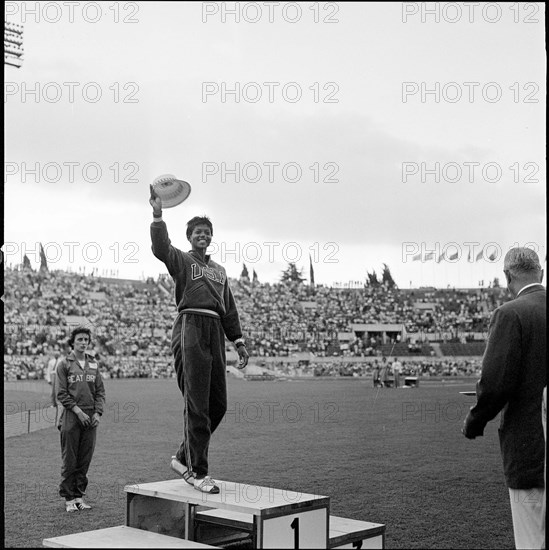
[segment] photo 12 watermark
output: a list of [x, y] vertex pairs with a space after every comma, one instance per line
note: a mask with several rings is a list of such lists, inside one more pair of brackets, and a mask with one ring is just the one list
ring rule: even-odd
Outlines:
[[538, 255], [541, 247], [537, 242], [529, 242], [522, 244], [514, 243], [507, 248], [499, 243], [495, 242], [479, 243], [481, 242], [465, 242], [461, 243], [455, 242], [435, 242], [431, 244], [424, 242], [402, 242], [402, 263], [413, 262], [455, 263], [465, 260], [469, 263], [473, 263], [481, 261], [491, 263], [495, 263], [503, 259], [506, 252], [512, 248], [522, 247], [533, 249]]
[[[72, 329], [80, 325], [67, 323], [58, 324], [10, 320], [4, 323], [4, 329], [5, 345], [17, 348], [17, 343], [22, 341], [22, 339], [33, 339], [40, 335], [46, 334], [49, 339], [57, 338], [58, 340], [62, 340], [68, 337]], [[112, 343], [127, 343], [132, 341], [136, 337], [142, 336], [144, 332], [150, 334], [150, 330], [139, 326], [137, 322], [132, 323], [130, 322], [126, 323], [118, 321], [112, 321], [108, 323], [101, 324], [89, 321], [86, 325], [93, 333], [95, 338], [99, 338], [110, 341]], [[98, 297], [91, 294], [90, 299], [96, 301], [100, 304], [104, 300], [103, 296]], [[9, 313], [11, 309], [11, 304], [7, 300], [6, 309]], [[146, 321], [154, 321], [155, 319], [151, 311], [151, 317]]]
[[42, 103], [51, 104], [65, 103], [70, 104], [86, 103], [91, 104], [104, 103], [127, 104], [138, 104], [140, 88], [138, 83], [132, 81], [128, 82], [109, 82], [103, 83], [95, 81], [78, 82], [80, 81], [19, 82], [8, 81], [4, 83], [4, 104], [11, 103], [33, 103], [38, 104]]
[[505, 181], [514, 183], [535, 184], [541, 182], [537, 176], [540, 170], [539, 164], [531, 161], [523, 162], [516, 161], [508, 165], [503, 165], [499, 162], [491, 161], [486, 162], [468, 161], [455, 162], [422, 161], [418, 162], [402, 162], [401, 183], [447, 183], [451, 184], [460, 183], [484, 183], [493, 184]]
[[5, 2], [5, 18], [16, 23], [31, 23], [42, 24], [69, 23], [81, 22], [93, 24], [104, 23], [115, 23], [132, 24], [139, 23], [139, 16], [140, 7], [138, 2], [88, 2], [66, 1], [31, 2], [27, 1], [19, 2]]
[[340, 4], [332, 2], [236, 2], [202, 2], [201, 18], [203, 23], [246, 23], [250, 24], [279, 22], [293, 24], [301, 22], [311, 22], [325, 24], [332, 24], [339, 23]]
[[261, 242], [252, 241], [227, 243], [228, 242], [212, 242], [207, 250], [209, 254], [216, 257], [222, 263], [230, 262], [255, 264], [259, 262], [266, 263], [277, 263], [282, 261], [287, 264], [299, 262], [303, 258], [310, 259], [312, 263], [335, 264], [339, 263], [337, 256], [339, 249], [338, 243], [334, 242], [319, 243], [315, 242], [306, 248], [297, 242], [293, 241], [284, 242], [278, 241], [265, 241]]
[[[49, 505], [59, 499], [59, 483], [51, 482], [18, 482], [6, 481], [4, 488], [5, 502], [11, 505], [17, 504], [34, 503], [43, 502]], [[101, 502], [102, 507], [112, 502], [117, 506], [124, 505], [127, 501], [127, 496], [126, 487], [134, 487], [140, 484], [135, 481], [120, 479], [113, 482], [98, 482], [91, 479], [86, 488], [86, 500], [92, 502]]]
[[539, 14], [540, 8], [537, 3], [518, 3], [468, 2], [459, 3], [455, 2], [403, 2], [401, 6], [401, 23], [414, 23], [443, 24], [463, 24], [486, 23], [493, 24], [510, 21], [517, 23], [535, 24], [541, 21]]
[[[327, 329], [321, 324], [310, 323], [309, 330], [305, 330], [300, 326], [285, 325], [284, 327], [266, 328], [256, 325], [243, 325], [242, 329], [248, 340], [258, 340], [283, 341], [287, 340], [298, 341], [317, 342], [327, 340], [333, 341], [338, 339], [338, 331], [333, 329]], [[303, 309], [308, 309], [317, 310], [316, 304], [307, 304], [302, 304]], [[312, 308], [307, 307], [312, 305]]]
[[462, 422], [465, 418], [471, 405], [465, 402], [459, 401], [452, 401], [442, 403], [438, 401], [433, 402], [419, 401], [408, 401], [402, 403], [402, 423], [416, 422], [425, 423], [439, 423], [444, 422], [451, 423]]
[[294, 424], [300, 422], [317, 423], [335, 423], [340, 421], [339, 413], [340, 415], [339, 405], [334, 402], [315, 403], [309, 406], [305, 407], [296, 402], [292, 402], [282, 403], [278, 401], [254, 401], [242, 403], [238, 402], [232, 404], [228, 409], [222, 422], [233, 423], [257, 423], [261, 422], [271, 424], [276, 424], [283, 423]]
[[338, 175], [340, 167], [336, 162], [325, 162], [301, 163], [293, 161], [282, 163], [277, 161], [245, 162], [225, 162], [207, 161], [202, 163], [202, 183], [279, 183], [283, 182], [290, 183], [304, 182], [309, 183], [339, 183]]
[[73, 183], [120, 183], [131, 184], [140, 182], [138, 177], [140, 169], [139, 163], [131, 161], [125, 162], [102, 163], [94, 161], [83, 162], [70, 160], [39, 162], [14, 162], [8, 161], [4, 162], [4, 184], [10, 178], [21, 183], [56, 183], [60, 182]]
[[[59, 421], [59, 416], [63, 411], [62, 407], [57, 408], [51, 405], [46, 405], [40, 402], [10, 401], [4, 402], [4, 425], [9, 422], [12, 423], [15, 421], [27, 425], [27, 423], [41, 423], [45, 422], [53, 425]], [[114, 423], [139, 423], [138, 415], [139, 407], [138, 403], [132, 401], [121, 403], [117, 402], [106, 404], [104, 412], [102, 416], [102, 422], [108, 421]], [[92, 382], [95, 379], [95, 375], [87, 375]]]
[[468, 81], [464, 82], [457, 82], [453, 81], [447, 82], [424, 82], [404, 81], [401, 85], [401, 101], [406, 104], [447, 103], [453, 104], [462, 103], [484, 103], [493, 104], [501, 102], [520, 104], [535, 104], [540, 103], [540, 85], [536, 82], [516, 82], [504, 84], [495, 81], [485, 82]]
[[13, 263], [17, 264], [25, 262], [25, 256], [29, 261], [32, 257], [36, 263], [40, 262], [49, 265], [60, 263], [81, 265], [86, 264], [96, 264], [100, 261], [106, 259], [112, 263], [134, 264], [139, 262], [137, 255], [140, 250], [139, 245], [135, 242], [114, 242], [107, 245], [92, 241], [85, 242], [73, 241], [67, 241], [59, 242], [51, 241], [46, 243], [34, 242], [5, 242], [2, 247], [3, 259], [6, 264]]
[[249, 103], [253, 104], [260, 103], [289, 103], [293, 104], [302, 102], [315, 103], [339, 103], [339, 96], [340, 88], [338, 83], [333, 81], [325, 82], [301, 83], [293, 81], [287, 82], [268, 81], [264, 82], [224, 82], [209, 81], [202, 82], [201, 95], [202, 103]]

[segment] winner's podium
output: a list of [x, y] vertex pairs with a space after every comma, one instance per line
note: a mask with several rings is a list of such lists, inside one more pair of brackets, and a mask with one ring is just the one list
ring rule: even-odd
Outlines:
[[[219, 494], [201, 493], [181, 479], [171, 480], [127, 486], [127, 526], [148, 530], [159, 530], [164, 534], [195, 540], [197, 535], [196, 522], [197, 508], [220, 510], [231, 513], [241, 514], [251, 518], [251, 537], [254, 548], [328, 548], [329, 497], [295, 492], [271, 488], [217, 480], [220, 490]], [[235, 526], [244, 524], [237, 520]]]
[[221, 492], [216, 495], [198, 492], [182, 479], [157, 482], [126, 486], [127, 498], [127, 526], [161, 533], [202, 543], [219, 546], [248, 542], [254, 548], [384, 548], [385, 525], [330, 516], [329, 497], [259, 486], [216, 480]]
[[216, 480], [220, 488], [220, 494], [201, 493], [182, 479], [176, 479], [124, 486], [127, 497], [126, 525], [44, 539], [44, 547], [69, 548], [230, 548], [323, 548], [385, 548], [385, 525], [344, 518], [330, 515], [330, 497], [266, 487]]

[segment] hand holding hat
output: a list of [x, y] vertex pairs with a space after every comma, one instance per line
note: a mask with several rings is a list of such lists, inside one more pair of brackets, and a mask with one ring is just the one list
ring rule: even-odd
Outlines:
[[[187, 199], [191, 191], [191, 187], [189, 183], [185, 181], [177, 179], [173, 174], [166, 174], [155, 178], [151, 187], [151, 198], [150, 202], [156, 212], [158, 209], [158, 199], [160, 202], [160, 208], [170, 208], [178, 205]], [[153, 198], [154, 191], [154, 200]]]

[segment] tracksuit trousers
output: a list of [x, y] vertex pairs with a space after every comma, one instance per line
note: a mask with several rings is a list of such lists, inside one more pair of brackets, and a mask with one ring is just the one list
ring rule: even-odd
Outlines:
[[[62, 417], [59, 423], [62, 457], [61, 480], [59, 494], [67, 500], [70, 500], [84, 496], [88, 483], [87, 473], [93, 456], [96, 440], [97, 428], [84, 428], [80, 423], [75, 413], [69, 410], [63, 410]], [[92, 412], [84, 411], [91, 416]]]
[[208, 450], [211, 436], [221, 422], [227, 410], [225, 339], [220, 319], [211, 315], [181, 312], [175, 322], [172, 334], [172, 349], [178, 385], [183, 397], [183, 439], [176, 454], [177, 459], [194, 473], [198, 478], [208, 474]]

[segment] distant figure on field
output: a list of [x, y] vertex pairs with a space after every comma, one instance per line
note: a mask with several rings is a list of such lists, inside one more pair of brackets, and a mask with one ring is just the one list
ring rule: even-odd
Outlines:
[[387, 362], [387, 358], [385, 356], [382, 358], [382, 362], [380, 372], [380, 376], [381, 386], [385, 388], [390, 386], [389, 385], [389, 366]]
[[380, 369], [377, 359], [374, 364], [373, 375], [373, 386], [374, 388], [382, 386], [380, 378]]
[[392, 365], [392, 369], [394, 377], [394, 387], [397, 388], [400, 386], [400, 376], [402, 369], [402, 365], [399, 360], [395, 358], [395, 359]]

